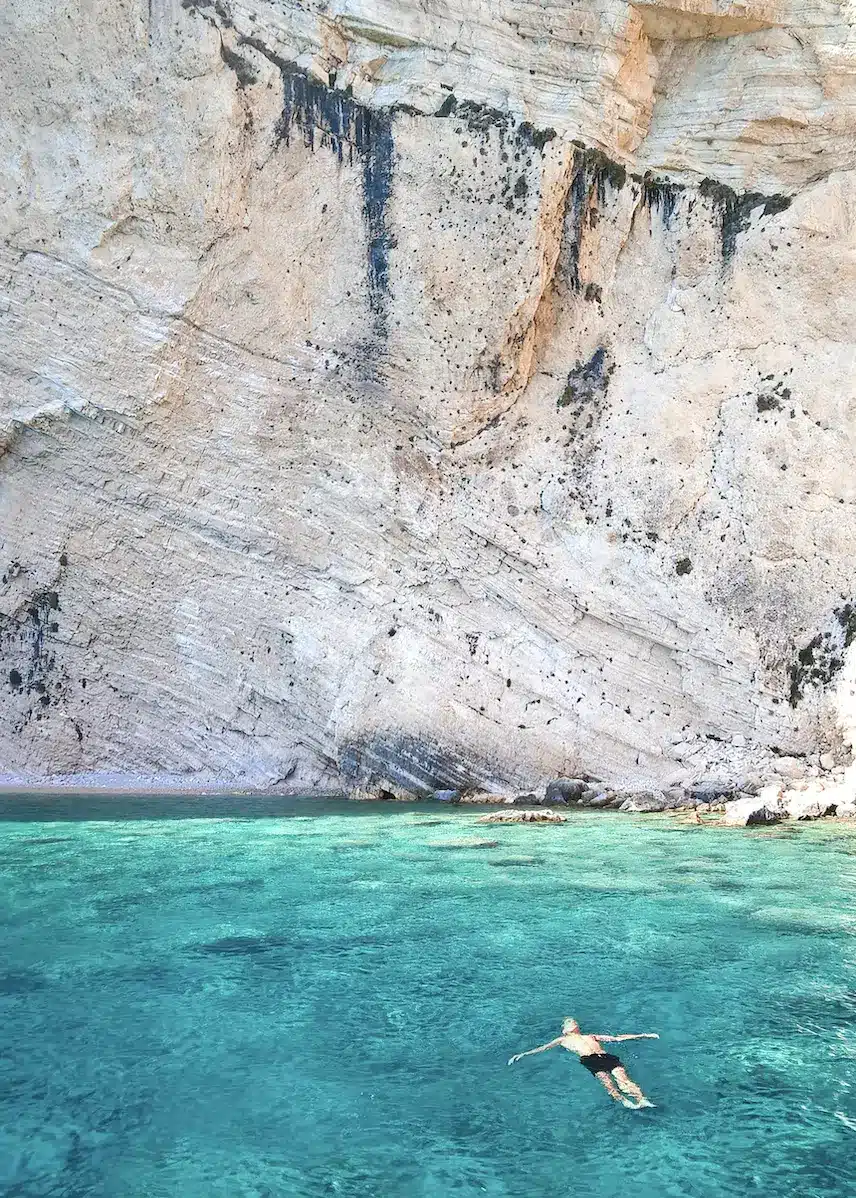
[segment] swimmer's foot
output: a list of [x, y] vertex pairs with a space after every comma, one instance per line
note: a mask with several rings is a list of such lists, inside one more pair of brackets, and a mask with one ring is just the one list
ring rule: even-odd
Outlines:
[[634, 1102], [629, 1099], [625, 1098], [622, 1099], [623, 1105], [629, 1109], [636, 1110], [647, 1108], [654, 1108], [655, 1104], [644, 1098], [638, 1102]]

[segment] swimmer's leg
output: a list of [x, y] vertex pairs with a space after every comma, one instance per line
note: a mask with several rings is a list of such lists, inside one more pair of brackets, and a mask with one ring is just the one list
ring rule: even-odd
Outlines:
[[601, 1070], [594, 1075], [607, 1091], [612, 1098], [627, 1105], [626, 1101], [619, 1090], [614, 1083], [610, 1073]]
[[635, 1100], [637, 1106], [644, 1107], [652, 1107], [654, 1104], [649, 1101], [645, 1096], [638, 1085], [631, 1080], [623, 1066], [618, 1066], [612, 1072], [612, 1076], [615, 1080], [623, 1093]]

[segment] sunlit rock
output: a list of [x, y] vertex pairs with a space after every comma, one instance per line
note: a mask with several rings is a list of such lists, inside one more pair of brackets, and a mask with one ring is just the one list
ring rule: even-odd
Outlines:
[[788, 818], [788, 813], [781, 803], [782, 791], [777, 787], [771, 786], [763, 789], [757, 796], [749, 796], [724, 804], [724, 824], [738, 826], [772, 823]]

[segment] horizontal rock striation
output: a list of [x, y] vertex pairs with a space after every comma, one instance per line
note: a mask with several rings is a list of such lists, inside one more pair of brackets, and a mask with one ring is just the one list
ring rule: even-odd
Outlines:
[[842, 5], [691, 0], [644, 4], [520, 0], [498, 7], [467, 0], [314, 2], [156, 0], [142, 6], [8, 2], [0, 16], [0, 689], [0, 770], [22, 780], [166, 779], [184, 784], [415, 793], [528, 790], [560, 776], [655, 792], [713, 782], [737, 790], [787, 758], [816, 771], [822, 754], [844, 761], [856, 736], [854, 399], [856, 43]]

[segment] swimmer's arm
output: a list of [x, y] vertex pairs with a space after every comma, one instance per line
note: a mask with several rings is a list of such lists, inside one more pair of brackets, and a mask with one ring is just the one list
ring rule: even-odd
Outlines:
[[603, 1042], [615, 1042], [639, 1039], [660, 1039], [659, 1035], [655, 1033], [645, 1033], [641, 1034], [602, 1035], [594, 1035], [594, 1038]]
[[536, 1054], [558, 1046], [562, 1043], [562, 1038], [558, 1038], [548, 1043], [531, 1050], [512, 1056], [506, 1064], [511, 1065], [523, 1057]]

